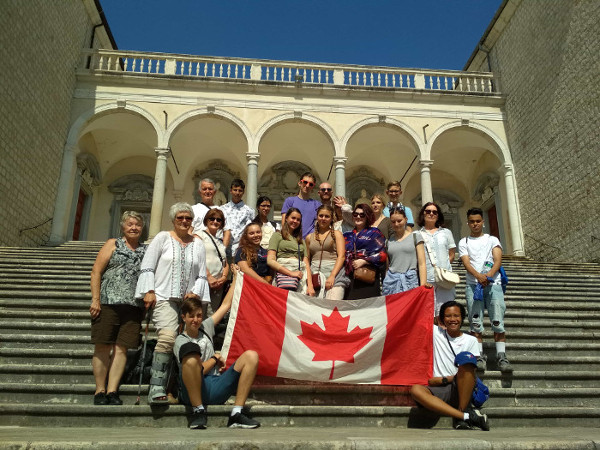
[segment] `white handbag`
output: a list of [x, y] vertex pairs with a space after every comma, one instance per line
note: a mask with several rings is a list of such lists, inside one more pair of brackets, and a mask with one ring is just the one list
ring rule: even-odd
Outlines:
[[426, 235], [421, 231], [426, 249], [430, 259], [432, 265], [434, 269], [434, 277], [436, 285], [441, 288], [449, 290], [454, 288], [460, 281], [460, 276], [452, 271], [438, 267], [434, 252], [431, 251], [428, 240]]

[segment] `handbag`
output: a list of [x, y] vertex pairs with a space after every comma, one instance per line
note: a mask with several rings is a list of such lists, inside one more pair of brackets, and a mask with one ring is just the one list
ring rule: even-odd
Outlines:
[[[296, 291], [298, 289], [300, 281], [297, 277], [281, 274], [283, 273], [276, 273], [276, 287], [292, 291]], [[299, 242], [298, 244], [298, 270], [301, 270], [300, 259], [300, 253]]]
[[[479, 377], [476, 377], [475, 384], [472, 394], [471, 403], [477, 408], [481, 408], [485, 402], [490, 398], [489, 389], [483, 382]], [[451, 344], [446, 330], [444, 333], [447, 341], [452, 352], [456, 359], [456, 354]]]
[[431, 251], [429, 243], [422, 230], [421, 232], [429, 258], [434, 270], [434, 280], [437, 286], [447, 290], [452, 289], [460, 282], [460, 277], [458, 274], [446, 269], [441, 268], [437, 266], [437, 261], [435, 257], [435, 254]]
[[[221, 254], [217, 245], [211, 234], [205, 230], [204, 229], [204, 233], [206, 233], [209, 237], [215, 248], [218, 256], [223, 268], [225, 268], [226, 262], [224, 258]], [[226, 280], [222, 287], [221, 304], [224, 299], [231, 285], [231, 280]]]
[[[357, 268], [353, 270], [353, 275], [354, 279], [358, 280], [364, 283], [371, 284], [375, 283], [377, 271], [370, 266], [364, 266]], [[354, 257], [356, 257], [356, 243], [354, 237]]]
[[[331, 230], [325, 235], [325, 237], [322, 242], [321, 245], [321, 254], [319, 263], [319, 267], [317, 273], [311, 275], [311, 276], [313, 287], [316, 290], [321, 288], [320, 269], [321, 269], [323, 254], [324, 243]], [[319, 231], [315, 231], [315, 237], [317, 232]]]

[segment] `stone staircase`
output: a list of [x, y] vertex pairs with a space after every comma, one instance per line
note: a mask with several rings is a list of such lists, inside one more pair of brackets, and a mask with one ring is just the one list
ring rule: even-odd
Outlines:
[[[94, 388], [91, 366], [92, 346], [89, 342], [89, 273], [101, 243], [73, 242], [54, 248], [0, 248], [0, 420], [3, 425], [34, 426], [103, 426], [178, 427], [186, 425], [184, 407], [179, 405], [151, 409], [146, 403], [135, 407], [137, 385], [123, 385], [120, 390], [124, 405], [116, 407], [99, 407], [91, 405]], [[600, 342], [595, 339], [600, 336], [600, 266], [593, 264], [558, 264], [506, 258], [504, 265], [510, 278], [507, 300], [506, 326], [508, 341], [507, 353], [515, 369], [512, 375], [503, 375], [494, 368], [494, 350], [491, 333], [487, 330], [485, 349], [489, 356], [488, 370], [482, 378], [490, 387], [492, 395], [485, 408], [494, 427], [573, 426], [600, 427]], [[406, 387], [326, 384], [267, 378], [259, 378], [253, 390], [252, 413], [266, 426], [353, 426], [406, 427], [410, 420], [412, 403]], [[227, 406], [216, 406], [209, 409], [211, 426], [225, 426]], [[457, 288], [458, 301], [464, 301], [464, 286]], [[450, 426], [450, 420], [442, 418], [437, 426]], [[456, 266], [463, 279], [465, 270]]]

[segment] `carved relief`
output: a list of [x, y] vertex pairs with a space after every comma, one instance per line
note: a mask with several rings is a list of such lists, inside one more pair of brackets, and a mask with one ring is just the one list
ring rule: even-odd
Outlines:
[[[283, 205], [285, 198], [298, 194], [298, 182], [302, 174], [306, 172], [314, 172], [309, 166], [297, 161], [287, 160], [274, 165], [262, 176], [258, 184], [258, 196], [265, 195], [272, 199], [273, 205], [273, 211], [277, 213]], [[316, 188], [313, 192], [313, 198], [318, 199]], [[320, 180], [317, 179], [315, 183], [320, 184]]]
[[346, 188], [346, 198], [349, 204], [353, 205], [357, 203], [365, 203], [370, 204], [370, 199], [374, 193], [384, 193], [385, 189], [384, 179], [376, 176], [370, 169], [364, 166], [360, 166], [353, 171], [351, 175], [347, 177]]
[[141, 241], [146, 240], [148, 236], [148, 229], [150, 221], [150, 215], [152, 202], [154, 178], [145, 175], [137, 174], [132, 174], [121, 177], [109, 185], [108, 189], [114, 196], [113, 203], [111, 207], [111, 224], [110, 237], [117, 237], [121, 235], [120, 223], [120, 219], [123, 212], [132, 210], [141, 214], [144, 219], [144, 228], [142, 234]]

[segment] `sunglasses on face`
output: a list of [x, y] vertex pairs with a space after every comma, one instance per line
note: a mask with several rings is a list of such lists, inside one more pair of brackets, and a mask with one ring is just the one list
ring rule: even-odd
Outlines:
[[323, 192], [332, 192], [332, 188], [320, 188], [320, 191]]
[[425, 215], [426, 214], [430, 214], [436, 216], [438, 215], [438, 211], [436, 210], [431, 210], [428, 209], [424, 210]]
[[356, 212], [352, 213], [352, 215], [354, 218], [365, 218], [366, 216], [366, 214], [365, 213], [361, 213]]
[[223, 221], [223, 219], [218, 217], [210, 217], [206, 220], [211, 221], [215, 221], [219, 223], [222, 223]]
[[312, 187], [316, 184], [313, 182], [305, 180], [301, 180], [301, 183], [309, 187]]
[[176, 216], [176, 220], [181, 222], [182, 221], [192, 221], [193, 219], [192, 217], [188, 216]]
[[264, 208], [271, 208], [271, 204], [263, 204], [259, 205], [259, 207]]

